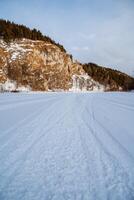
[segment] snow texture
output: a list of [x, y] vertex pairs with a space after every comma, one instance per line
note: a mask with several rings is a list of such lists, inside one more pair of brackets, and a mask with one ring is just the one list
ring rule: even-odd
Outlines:
[[23, 92], [28, 92], [32, 89], [28, 86], [24, 86], [20, 85], [22, 86], [17, 86], [17, 85], [16, 81], [15, 81], [8, 79], [7, 80], [5, 83], [0, 83], [0, 92], [10, 92], [14, 91]]
[[[76, 92], [81, 92], [92, 91], [96, 91], [94, 92], [99, 91], [97, 92], [101, 91], [105, 91], [106, 87], [93, 80], [89, 75], [85, 74], [81, 75], [73, 75], [72, 78], [72, 88], [69, 89], [69, 91]], [[110, 86], [107, 86], [107, 90], [108, 88]]]
[[[25, 48], [25, 44], [21, 43], [18, 43], [18, 44], [14, 41], [12, 41], [12, 42], [8, 44], [2, 40], [0, 40], [0, 47], [5, 48], [6, 51], [9, 52], [10, 52], [10, 57], [9, 62], [16, 61], [14, 60], [22, 58], [25, 54], [27, 51], [27, 53], [31, 51], [31, 49], [29, 49]], [[22, 41], [24, 42], [25, 40], [23, 39]]]
[[134, 200], [134, 93], [73, 93], [4, 93], [0, 95], [0, 200], [93, 200]]

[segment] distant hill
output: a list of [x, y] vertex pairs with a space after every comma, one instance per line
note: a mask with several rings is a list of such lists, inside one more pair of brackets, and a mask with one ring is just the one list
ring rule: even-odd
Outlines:
[[89, 64], [84, 64], [83, 67], [86, 73], [90, 76], [96, 81], [106, 86], [106, 85], [110, 85], [110, 90], [117, 90], [117, 85], [121, 87], [124, 91], [134, 89], [134, 78], [129, 76], [128, 75], [117, 70], [112, 69], [100, 66], [96, 64], [92, 63], [87, 63]]

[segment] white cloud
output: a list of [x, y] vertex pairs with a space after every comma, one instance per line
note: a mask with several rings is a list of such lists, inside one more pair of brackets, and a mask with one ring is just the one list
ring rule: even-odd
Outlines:
[[[131, 9], [125, 8], [115, 17], [110, 19], [108, 18], [106, 19], [101, 23], [97, 21], [94, 21], [94, 25], [93, 27], [89, 27], [85, 30], [83, 29], [83, 33], [78, 33], [77, 38], [79, 46], [76, 48], [72, 48], [72, 53], [76, 58], [82, 62], [95, 62], [99, 64], [116, 68], [127, 73], [132, 74], [134, 70], [134, 27], [133, 25], [134, 13]], [[85, 33], [84, 31], [89, 32], [89, 34]], [[92, 29], [92, 33], [90, 33], [90, 29]]]

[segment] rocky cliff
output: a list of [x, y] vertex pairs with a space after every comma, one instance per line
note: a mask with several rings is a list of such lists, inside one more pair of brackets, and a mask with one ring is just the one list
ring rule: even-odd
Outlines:
[[72, 86], [72, 79], [73, 75], [80, 75], [85, 74], [81, 64], [77, 63], [78, 62], [73, 62], [72, 57], [65, 52], [61, 51], [60, 48], [53, 44], [42, 41], [35, 41], [27, 39], [17, 39], [13, 41], [6, 43], [1, 38], [0, 43], [0, 81], [3, 85], [7, 80], [11, 80], [15, 81], [18, 87], [23, 86], [29, 87], [33, 90], [61, 90], [69, 90]]
[[[104, 69], [100, 67], [93, 64], [89, 64], [83, 65], [77, 62], [74, 62], [71, 55], [67, 54], [63, 46], [56, 43], [51, 39], [41, 35], [41, 33], [35, 30], [31, 30], [22, 26], [22, 27], [17, 25], [17, 29], [14, 23], [11, 27], [9, 22], [7, 23], [10, 25], [0, 26], [0, 90], [12, 91], [23, 90], [45, 91], [70, 90], [81, 91], [99, 90], [103, 91], [116, 90], [128, 90], [134, 88], [134, 79], [120, 72], [113, 70], [109, 71], [108, 67]], [[28, 38], [23, 38], [23, 36], [28, 34]], [[24, 33], [20, 36], [20, 30]], [[16, 30], [19, 30], [17, 33], [18, 37], [16, 35]]]

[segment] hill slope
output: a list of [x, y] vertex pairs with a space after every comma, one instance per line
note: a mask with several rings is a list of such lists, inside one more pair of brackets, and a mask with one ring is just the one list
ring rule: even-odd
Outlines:
[[32, 30], [29, 28], [23, 25], [16, 24], [12, 22], [0, 19], [0, 37], [2, 37], [5, 41], [9, 42], [7, 41], [18, 39], [22, 39], [24, 38], [34, 40], [41, 40], [45, 42], [48, 42], [57, 46], [61, 49], [61, 51], [67, 52], [66, 51], [63, 46], [58, 43], [57, 43], [49, 37], [48, 36], [44, 36], [40, 31], [36, 29], [32, 29]]
[[115, 70], [100, 67], [94, 64], [87, 64], [83, 65], [77, 62], [74, 62], [72, 56], [67, 53], [63, 46], [57, 43], [48, 37], [47, 36], [43, 36], [41, 32], [35, 29], [31, 30], [25, 26], [12, 23], [4, 20], [0, 20], [0, 90], [16, 90], [22, 89], [22, 87], [33, 90], [39, 90], [44, 91], [53, 90], [51, 91], [60, 90], [76, 90], [74, 91], [89, 90], [87, 91], [96, 90], [107, 91], [112, 90], [121, 91], [134, 89], [134, 79], [125, 74]]
[[96, 81], [97, 81], [101, 84], [105, 85], [106, 88], [109, 85], [110, 90], [118, 90], [118, 86], [123, 89], [122, 90], [126, 91], [129, 90], [134, 89], [134, 78], [131, 77], [126, 74], [116, 70], [100, 66], [97, 65], [93, 63], [87, 63], [89, 64], [84, 64], [83, 67], [86, 73], [90, 76]]

